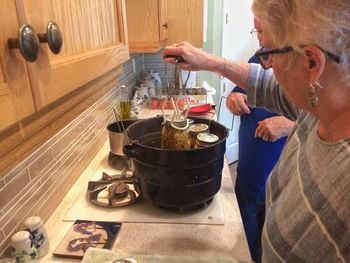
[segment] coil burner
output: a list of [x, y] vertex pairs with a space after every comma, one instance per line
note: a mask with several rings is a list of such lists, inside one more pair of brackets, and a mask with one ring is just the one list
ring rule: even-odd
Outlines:
[[119, 207], [128, 205], [136, 202], [141, 197], [140, 193], [140, 189], [137, 183], [135, 178], [124, 169], [121, 174], [111, 176], [104, 172], [101, 179], [97, 181], [90, 181], [88, 184], [87, 197], [90, 202], [96, 205], [104, 207]]

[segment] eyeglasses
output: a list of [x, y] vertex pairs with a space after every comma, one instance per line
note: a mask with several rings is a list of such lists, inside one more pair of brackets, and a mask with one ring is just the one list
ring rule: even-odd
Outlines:
[[250, 31], [250, 34], [256, 37], [257, 37], [258, 33], [262, 33], [262, 30], [254, 28]]
[[[271, 56], [269, 55], [278, 54], [284, 54], [295, 50], [291, 47], [290, 46], [280, 49], [268, 50], [264, 47], [262, 47], [256, 51], [255, 56], [258, 58], [259, 62], [264, 69], [268, 69], [272, 67], [270, 60]], [[320, 48], [323, 52], [335, 62], [338, 63], [340, 63], [340, 57], [326, 50], [324, 50], [321, 48]], [[303, 47], [305, 46], [300, 46]]]

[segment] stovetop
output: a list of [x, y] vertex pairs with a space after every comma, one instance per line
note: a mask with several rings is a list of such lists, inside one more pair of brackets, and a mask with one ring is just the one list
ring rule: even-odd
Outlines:
[[[85, 220], [92, 220], [116, 222], [138, 222], [161, 223], [185, 223], [208, 224], [224, 224], [224, 216], [220, 190], [214, 197], [207, 207], [201, 208], [194, 211], [183, 213], [176, 213], [158, 208], [136, 195], [137, 202], [132, 203], [125, 206], [108, 207], [100, 204], [94, 204], [87, 200], [87, 186], [81, 192], [76, 200], [63, 218], [64, 221], [74, 221], [78, 219]], [[132, 171], [128, 169], [117, 169], [110, 166], [108, 155], [109, 149], [109, 145], [106, 143], [101, 151], [105, 150], [107, 154], [99, 159], [95, 170], [90, 177], [90, 181], [100, 181], [103, 175], [107, 181], [106, 185], [109, 185], [108, 181], [114, 178], [124, 178], [128, 183], [132, 178]], [[124, 201], [128, 203], [130, 193], [125, 188], [125, 184], [121, 186], [114, 186], [110, 189], [104, 188], [105, 192], [115, 194]], [[103, 202], [111, 204], [114, 201], [109, 200], [107, 196], [102, 196]], [[92, 190], [96, 189], [96, 185], [90, 186]]]

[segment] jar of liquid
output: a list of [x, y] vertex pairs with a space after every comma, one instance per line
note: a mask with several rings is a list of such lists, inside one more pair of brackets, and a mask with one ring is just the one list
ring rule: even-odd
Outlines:
[[201, 133], [197, 135], [196, 143], [194, 148], [197, 149], [198, 149], [210, 146], [214, 144], [219, 141], [219, 137], [217, 135], [210, 133]]
[[188, 124], [187, 120], [184, 116], [180, 115], [174, 116], [166, 116], [165, 119], [166, 122], [163, 126], [161, 134], [161, 148], [171, 150], [186, 150], [190, 149], [189, 135]]
[[198, 123], [191, 125], [189, 128], [189, 134], [190, 146], [192, 150], [195, 147], [196, 141], [198, 134], [203, 133], [207, 133], [209, 128], [210, 127], [206, 124], [202, 123]]

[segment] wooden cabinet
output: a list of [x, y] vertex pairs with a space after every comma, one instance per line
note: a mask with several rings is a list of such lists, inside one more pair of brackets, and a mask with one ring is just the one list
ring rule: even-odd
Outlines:
[[187, 41], [198, 47], [203, 47], [203, 15], [204, 5], [203, 0], [127, 0], [126, 3], [129, 46], [130, 52], [141, 52], [150, 53], [157, 52], [166, 45], [182, 41]]
[[126, 0], [126, 4], [127, 22], [128, 30], [129, 48], [130, 52], [155, 52], [163, 48], [164, 42], [168, 35], [167, 8], [167, 0]]
[[186, 41], [199, 48], [203, 46], [203, 27], [204, 5], [204, 0], [168, 0], [167, 8], [167, 12], [169, 28], [168, 32], [168, 38], [165, 44], [170, 45], [173, 43], [177, 43], [182, 41]]
[[[3, 29], [0, 38], [0, 125], [0, 130], [39, 110], [116, 67], [129, 58], [129, 53], [127, 45], [126, 29], [125, 0], [29, 0], [23, 1], [13, 0], [1, 1], [0, 16], [0, 23]], [[35, 62], [27, 62], [22, 58], [18, 49], [9, 49], [6, 44], [8, 38], [16, 37], [19, 26], [24, 23], [28, 23], [39, 33], [45, 33], [47, 24], [50, 20], [55, 21], [61, 28], [63, 39], [63, 45], [61, 51], [58, 55], [54, 55], [45, 43], [41, 43], [38, 58]]]
[[14, 52], [7, 47], [7, 39], [11, 37], [15, 37], [20, 26], [18, 21], [15, 0], [2, 1], [0, 9], [0, 24], [2, 28], [0, 36], [0, 112], [0, 130], [34, 113], [35, 109], [28, 73], [27, 64], [18, 51]]

